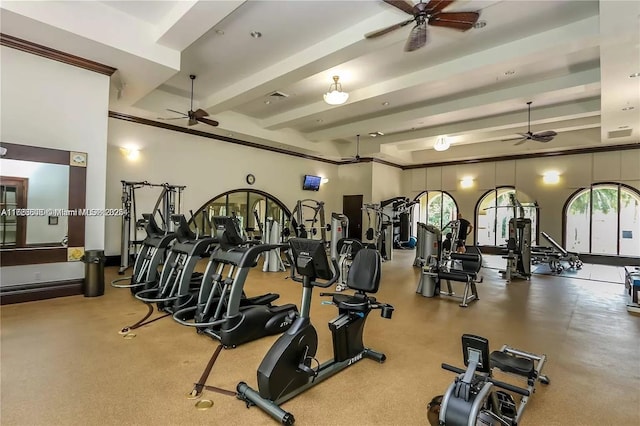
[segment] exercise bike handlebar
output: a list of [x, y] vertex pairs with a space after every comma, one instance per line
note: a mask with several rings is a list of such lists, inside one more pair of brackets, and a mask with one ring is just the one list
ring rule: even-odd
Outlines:
[[[323, 288], [327, 288], [331, 286], [338, 280], [340, 275], [339, 272], [340, 268], [338, 263], [336, 259], [331, 259], [332, 264], [335, 272], [333, 273], [331, 278], [329, 281], [322, 283], [317, 281], [311, 280], [310, 283], [311, 285]], [[295, 264], [293, 260], [288, 251], [286, 250], [285, 255], [291, 266], [290, 274], [290, 278], [296, 282], [303, 283], [303, 278], [296, 275], [296, 271]]]
[[[504, 389], [510, 391], [517, 393], [523, 396], [530, 396], [529, 390], [507, 383], [500, 381], [494, 379], [490, 377], [485, 377], [485, 379], [494, 385]], [[444, 363], [440, 366], [444, 369], [456, 373], [461, 374], [465, 374], [466, 370]]]

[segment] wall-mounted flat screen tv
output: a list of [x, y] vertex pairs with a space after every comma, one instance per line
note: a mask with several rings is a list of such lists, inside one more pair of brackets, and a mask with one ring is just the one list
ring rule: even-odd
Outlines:
[[319, 176], [307, 175], [304, 176], [303, 185], [303, 190], [319, 191], [321, 182], [321, 177]]

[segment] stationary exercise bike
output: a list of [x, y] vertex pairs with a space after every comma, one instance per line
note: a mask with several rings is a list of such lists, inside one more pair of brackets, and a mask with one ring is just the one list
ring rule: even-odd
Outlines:
[[[381, 259], [378, 251], [371, 249], [362, 249], [358, 251], [349, 270], [347, 283], [349, 288], [356, 290], [354, 295], [339, 293], [321, 293], [321, 296], [333, 296], [333, 304], [338, 306], [339, 316], [328, 323], [333, 339], [334, 358], [322, 364], [315, 359], [318, 341], [316, 330], [311, 323], [309, 315], [313, 286], [328, 287], [337, 281], [339, 275], [337, 262], [333, 259], [333, 273], [330, 267], [323, 241], [294, 238], [289, 241], [293, 257], [292, 266], [292, 279], [303, 284], [303, 293], [300, 317], [296, 319], [290, 329], [278, 339], [268, 352], [258, 368], [257, 378], [259, 391], [255, 391], [242, 381], [237, 385], [237, 397], [246, 402], [247, 406], [256, 405], [283, 424], [292, 425], [295, 421], [294, 416], [281, 408], [281, 404], [364, 358], [369, 358], [382, 363], [387, 359], [385, 355], [365, 347], [362, 342], [363, 330], [367, 316], [372, 309], [381, 309], [381, 316], [390, 320], [394, 308], [390, 305], [378, 302], [366, 294], [377, 292], [380, 279]], [[302, 277], [296, 276], [293, 266]], [[316, 279], [328, 280], [323, 283]]]
[[[474, 426], [478, 425], [495, 426], [517, 426], [520, 422], [529, 398], [534, 394], [536, 381], [546, 384], [550, 383], [549, 378], [541, 374], [546, 360], [546, 355], [537, 355], [504, 345], [500, 350], [489, 353], [489, 341], [485, 338], [465, 333], [462, 337], [462, 345], [465, 370], [443, 363], [442, 368], [459, 374], [443, 396], [437, 396], [430, 402], [428, 410], [428, 418], [431, 425], [460, 426]], [[506, 373], [515, 375], [526, 380], [527, 389], [496, 380], [491, 376], [494, 368]], [[519, 395], [519, 403], [513, 398], [515, 394]], [[506, 390], [495, 390], [499, 388]]]

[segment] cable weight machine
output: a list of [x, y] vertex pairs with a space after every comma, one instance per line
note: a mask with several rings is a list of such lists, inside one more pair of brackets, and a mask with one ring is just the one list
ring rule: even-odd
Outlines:
[[129, 267], [131, 262], [131, 258], [137, 251], [138, 246], [142, 244], [142, 240], [138, 239], [138, 219], [136, 199], [136, 190], [148, 187], [157, 187], [162, 188], [152, 211], [153, 216], [158, 213], [162, 223], [161, 227], [166, 232], [170, 232], [174, 231], [172, 222], [170, 219], [172, 214], [180, 214], [182, 192], [187, 186], [172, 185], [168, 183], [156, 184], [149, 183], [148, 181], [126, 181], [122, 180], [122, 197], [121, 197], [123, 213], [122, 217], [121, 238], [121, 258], [120, 267], [118, 272], [121, 276]]

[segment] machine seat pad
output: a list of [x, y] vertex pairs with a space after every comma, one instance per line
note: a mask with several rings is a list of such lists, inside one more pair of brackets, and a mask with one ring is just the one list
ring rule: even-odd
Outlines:
[[519, 357], [500, 351], [495, 351], [491, 353], [490, 358], [491, 366], [499, 369], [504, 372], [511, 373], [530, 378], [534, 376], [534, 362], [530, 359]]
[[369, 310], [369, 302], [375, 302], [375, 298], [370, 298], [363, 294], [356, 294], [352, 295], [344, 294], [339, 294], [332, 297], [333, 303], [337, 305], [339, 309], [343, 309], [353, 311], [358, 311], [360, 312]]
[[477, 274], [473, 273], [469, 273], [459, 270], [454, 270], [450, 271], [442, 271], [438, 272], [438, 278], [441, 279], [460, 282], [467, 282], [475, 280]]

